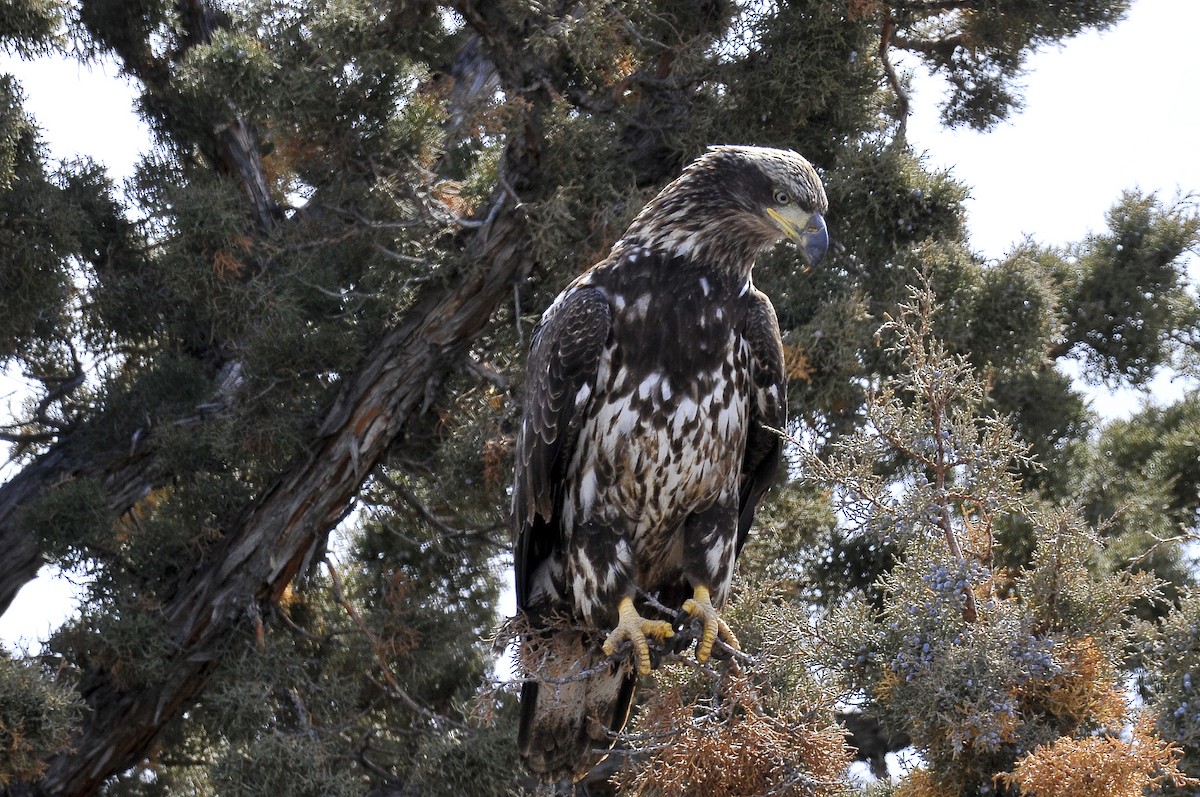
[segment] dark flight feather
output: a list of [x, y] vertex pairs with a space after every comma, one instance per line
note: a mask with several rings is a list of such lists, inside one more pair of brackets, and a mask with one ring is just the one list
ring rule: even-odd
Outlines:
[[628, 718], [636, 676], [627, 662], [606, 663], [599, 644], [616, 624], [618, 601], [645, 593], [676, 603], [702, 585], [718, 608], [727, 598], [734, 562], [746, 540], [757, 506], [777, 473], [781, 441], [773, 431], [785, 425], [786, 402], [782, 344], [774, 309], [750, 279], [755, 256], [785, 236], [797, 239], [810, 266], [824, 249], [826, 197], [814, 170], [794, 152], [747, 147], [712, 148], [645, 207], [607, 258], [576, 278], [550, 306], [535, 331], [528, 362], [524, 413], [516, 447], [513, 513], [517, 605], [535, 630], [522, 642], [521, 663], [546, 680], [525, 684], [521, 698], [520, 751], [530, 769], [545, 779], [578, 778], [602, 757]]

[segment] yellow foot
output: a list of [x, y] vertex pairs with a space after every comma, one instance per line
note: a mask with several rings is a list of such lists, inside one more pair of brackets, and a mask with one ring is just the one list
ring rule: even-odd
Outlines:
[[647, 638], [653, 638], [660, 642], [674, 635], [670, 622], [643, 619], [636, 609], [630, 597], [623, 597], [618, 604], [618, 625], [608, 636], [603, 645], [603, 652], [607, 655], [611, 655], [620, 647], [621, 643], [627, 640], [632, 643], [637, 671], [641, 676], [650, 673], [651, 666]]
[[719, 617], [711, 602], [709, 590], [703, 586], [695, 586], [693, 598], [686, 600], [682, 606], [682, 610], [691, 617], [702, 619], [703, 629], [701, 639], [697, 642], [696, 657], [697, 661], [702, 664], [706, 662], [710, 656], [715, 641], [718, 637], [730, 647], [740, 651], [740, 644], [727, 623]]

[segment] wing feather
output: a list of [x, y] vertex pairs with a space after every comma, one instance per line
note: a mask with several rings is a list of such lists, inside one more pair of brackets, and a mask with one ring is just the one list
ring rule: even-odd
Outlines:
[[598, 366], [611, 329], [611, 308], [608, 299], [599, 289], [571, 287], [551, 308], [535, 332], [527, 366], [525, 407], [517, 444], [513, 500], [514, 554], [518, 608], [528, 608], [529, 580], [537, 564], [549, 556], [561, 543], [560, 513], [563, 485], [574, 450], [582, 419], [597, 390]]
[[750, 408], [747, 440], [741, 473], [737, 551], [741, 550], [762, 497], [773, 481], [778, 469], [782, 445], [780, 437], [768, 428], [782, 429], [786, 421], [786, 380], [784, 369], [782, 342], [776, 313], [767, 296], [756, 290], [751, 297], [753, 305], [746, 319], [744, 332], [751, 354]]

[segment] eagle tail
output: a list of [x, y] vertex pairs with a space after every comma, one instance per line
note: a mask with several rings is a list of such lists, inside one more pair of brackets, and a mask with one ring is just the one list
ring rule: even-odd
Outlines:
[[[525, 682], [520, 696], [521, 712], [518, 739], [519, 752], [528, 769], [544, 781], [578, 780], [608, 755], [617, 734], [624, 726], [631, 708], [636, 678], [626, 663], [603, 664], [605, 657], [591, 635], [578, 632], [553, 632], [536, 641], [538, 665], [529, 671], [543, 676], [545, 680]], [[583, 678], [573, 675], [587, 672]]]

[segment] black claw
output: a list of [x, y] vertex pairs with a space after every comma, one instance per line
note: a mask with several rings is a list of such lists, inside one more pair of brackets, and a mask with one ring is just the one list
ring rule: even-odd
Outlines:
[[678, 654], [682, 653], [688, 649], [698, 637], [696, 630], [690, 625], [677, 626], [673, 636], [668, 639], [665, 646], [668, 651], [672, 653]]
[[711, 653], [711, 660], [726, 661], [733, 659], [733, 651], [726, 645], [718, 643], [713, 646]]

